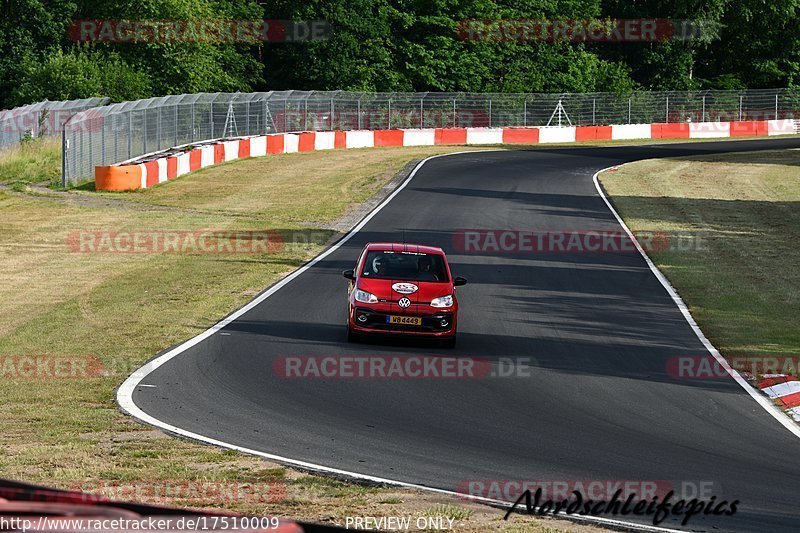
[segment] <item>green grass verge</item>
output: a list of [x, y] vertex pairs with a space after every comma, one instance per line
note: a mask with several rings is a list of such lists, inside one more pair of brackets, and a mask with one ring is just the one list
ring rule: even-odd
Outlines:
[[41, 138], [28, 140], [16, 146], [0, 151], [0, 182], [15, 190], [24, 190], [28, 184], [44, 185], [56, 188], [60, 187], [61, 181], [61, 140], [56, 138]]
[[800, 355], [800, 329], [796, 326], [800, 311], [800, 174], [800, 150], [785, 150], [738, 154], [724, 154], [664, 160], [647, 160], [624, 165], [616, 172], [600, 174], [600, 181], [611, 197], [612, 202], [631, 229], [665, 231], [672, 237], [670, 242], [684, 244], [648, 253], [686, 302], [704, 333], [725, 356]]

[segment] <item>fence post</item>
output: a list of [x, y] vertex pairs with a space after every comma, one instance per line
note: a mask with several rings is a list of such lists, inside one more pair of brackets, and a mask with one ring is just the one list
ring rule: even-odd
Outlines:
[[128, 112], [129, 117], [128, 140], [127, 158], [128, 160], [132, 158], [132, 147], [133, 125], [133, 110]]
[[334, 129], [334, 114], [335, 110], [334, 105], [334, 100], [335, 99], [331, 98], [330, 103], [330, 130], [333, 131]]
[[775, 120], [778, 120], [778, 95], [776, 92], [775, 97]]
[[[304, 100], [304, 129], [306, 130], [310, 129], [308, 127], [308, 98], [307, 96]], [[314, 129], [316, 130], [316, 125]]]
[[596, 125], [596, 98], [593, 98], [592, 113], [592, 125]]
[[106, 159], [106, 143], [105, 124], [101, 124], [101, 155], [99, 163], [101, 164], [105, 163]]
[[209, 115], [210, 113], [210, 133], [209, 138], [212, 139], [214, 138], [214, 118], [213, 111], [214, 103], [215, 102], [211, 101]]
[[357, 103], [357, 114], [358, 120], [357, 118], [358, 125], [358, 129], [361, 130], [362, 128], [361, 105], [360, 107], [360, 97]]
[[629, 97], [628, 102], [628, 124], [632, 123], [631, 122], [631, 97]]
[[191, 133], [190, 138], [190, 142], [193, 142], [196, 138], [195, 127], [196, 123], [195, 108], [195, 104], [193, 101], [191, 104], [191, 124], [190, 129]]
[[527, 127], [527, 100], [524, 100], [523, 105], [523, 127]]
[[178, 144], [178, 122], [179, 118], [178, 109], [178, 104], [176, 103], [174, 107], [175, 110], [174, 115], [174, 126], [175, 130], [174, 137], [174, 142], [173, 147], [177, 146]]
[[702, 99], [701, 122], [706, 122], [705, 118], [706, 100], [706, 96], [704, 95]]
[[388, 105], [387, 124], [387, 129], [391, 129], [391, 97], [388, 101]]
[[[93, 148], [92, 137], [93, 137], [92, 132], [89, 132], [89, 138], [90, 140], [88, 153], [89, 159], [89, 168], [91, 172], [94, 168]], [[82, 129], [81, 134], [81, 151], [83, 154], [84, 140], [84, 134]]]
[[250, 122], [250, 100], [246, 101], [246, 120], [245, 131], [245, 135], [250, 135], [250, 130], [249, 126]]
[[419, 126], [421, 130], [424, 126], [423, 113], [423, 98], [420, 98], [420, 124]]
[[156, 146], [156, 150], [160, 150], [162, 147], [161, 124], [162, 120], [162, 116], [161, 105], [157, 109], [157, 126], [156, 131], [157, 135]]
[[142, 110], [143, 116], [143, 127], [142, 131], [143, 133], [142, 137], [143, 147], [143, 154], [148, 153], [147, 148], [147, 124], [146, 120], [147, 114], [146, 108]]
[[491, 129], [492, 125], [492, 100], [490, 97], [489, 102], [489, 126]]
[[[66, 123], [62, 130], [62, 187], [65, 188], [67, 187], [68, 177], [67, 152], [69, 148], [68, 140], [66, 134], [67, 130]], [[68, 119], [67, 123], [70, 121]]]
[[742, 121], [742, 111], [743, 99], [743, 95], [740, 94], [739, 101], [739, 109], [738, 120], [741, 121]]
[[119, 128], [117, 123], [118, 119], [116, 113], [113, 117], [114, 145], [114, 163], [119, 162], [118, 143], [119, 137]]
[[453, 128], [457, 127], [457, 109], [456, 100], [454, 97], [453, 102]]
[[665, 122], [668, 123], [669, 123], [669, 98], [670, 97], [666, 96], [666, 109]]

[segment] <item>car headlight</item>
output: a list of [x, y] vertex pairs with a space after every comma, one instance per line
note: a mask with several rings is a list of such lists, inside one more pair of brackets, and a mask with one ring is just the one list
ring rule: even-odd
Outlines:
[[368, 292], [356, 288], [355, 292], [354, 297], [356, 301], [366, 303], [378, 303], [378, 298], [374, 295]]
[[451, 307], [453, 304], [453, 295], [447, 295], [445, 296], [439, 297], [432, 300], [430, 306], [440, 308]]

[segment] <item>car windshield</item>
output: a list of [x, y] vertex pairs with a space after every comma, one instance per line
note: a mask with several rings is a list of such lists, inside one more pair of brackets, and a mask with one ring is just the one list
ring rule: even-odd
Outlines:
[[361, 275], [366, 278], [438, 282], [447, 282], [448, 278], [443, 256], [436, 254], [429, 254], [410, 252], [376, 251], [369, 251]]

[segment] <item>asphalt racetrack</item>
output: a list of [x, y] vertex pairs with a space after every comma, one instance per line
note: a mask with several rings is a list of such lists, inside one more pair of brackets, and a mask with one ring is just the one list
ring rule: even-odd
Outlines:
[[[477, 480], [530, 480], [549, 481], [608, 480], [650, 481], [712, 488], [718, 500], [740, 500], [735, 516], [695, 516], [686, 528], [668, 518], [660, 527], [701, 531], [798, 531], [800, 516], [800, 441], [732, 379], [676, 379], [666, 369], [675, 355], [708, 353], [671, 298], [639, 253], [463, 253], [455, 249], [453, 236], [462, 229], [581, 231], [623, 231], [592, 183], [592, 175], [600, 169], [638, 159], [800, 147], [800, 138], [654, 145], [516, 150], [461, 154], [435, 158], [424, 164], [405, 188], [347, 242], [228, 325], [147, 373], [132, 391], [135, 407], [166, 425], [229, 444], [344, 471], [455, 491]], [[458, 347], [450, 351], [421, 343], [376, 342], [347, 344], [345, 328], [346, 280], [341, 277], [367, 242], [401, 240], [404, 229], [406, 241], [444, 247], [455, 275], [470, 281], [457, 292], [461, 304]], [[524, 363], [528, 376], [469, 379], [286, 379], [276, 369], [287, 356], [346, 356], [459, 356], [485, 358], [493, 364], [511, 359]], [[651, 517], [628, 517], [623, 520], [652, 525]]]

